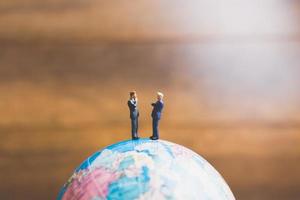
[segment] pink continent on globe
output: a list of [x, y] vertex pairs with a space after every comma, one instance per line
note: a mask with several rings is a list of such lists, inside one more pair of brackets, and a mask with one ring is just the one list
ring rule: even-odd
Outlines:
[[[102, 168], [97, 168], [92, 171], [84, 173], [80, 172], [78, 172], [79, 175], [74, 178], [67, 189], [63, 197], [63, 200], [75, 200], [73, 199], [80, 200], [89, 200], [94, 197], [98, 197], [105, 198], [108, 194], [108, 187], [111, 182], [115, 181], [118, 177], [117, 175], [106, 170]], [[88, 171], [88, 169], [85, 170]]]

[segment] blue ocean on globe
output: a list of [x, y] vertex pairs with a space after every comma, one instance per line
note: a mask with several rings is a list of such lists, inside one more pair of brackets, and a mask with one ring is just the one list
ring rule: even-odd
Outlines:
[[129, 140], [120, 142], [107, 147], [97, 152], [84, 161], [75, 171], [60, 191], [57, 200], [135, 200], [210, 200], [233, 200], [235, 199], [229, 187], [221, 176], [204, 158], [187, 148], [177, 144], [162, 140], [138, 139], [140, 140]]

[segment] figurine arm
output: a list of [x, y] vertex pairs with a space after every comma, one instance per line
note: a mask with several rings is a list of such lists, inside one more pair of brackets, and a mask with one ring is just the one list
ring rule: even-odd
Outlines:
[[137, 99], [134, 104], [134, 101], [133, 104], [134, 108], [138, 107], [137, 106]]
[[128, 101], [128, 106], [133, 109], [135, 109], [137, 106], [137, 104], [132, 102], [133, 101]]
[[162, 110], [164, 105], [162, 104], [164, 103], [160, 103], [158, 104], [158, 108], [161, 112]]

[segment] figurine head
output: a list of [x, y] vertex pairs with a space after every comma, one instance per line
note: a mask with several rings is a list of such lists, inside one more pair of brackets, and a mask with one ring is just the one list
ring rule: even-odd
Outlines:
[[159, 92], [157, 92], [157, 100], [159, 101], [163, 99], [164, 95], [163, 93]]
[[128, 94], [130, 94], [130, 99], [136, 99], [137, 95], [136, 96], [136, 91], [132, 91]]

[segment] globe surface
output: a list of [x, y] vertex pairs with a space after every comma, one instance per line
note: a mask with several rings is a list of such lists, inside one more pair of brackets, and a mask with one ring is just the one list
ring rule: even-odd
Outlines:
[[87, 159], [77, 168], [59, 193], [58, 200], [101, 200], [105, 199], [112, 200], [151, 199], [155, 200], [166, 199], [170, 200], [174, 199], [185, 200], [193, 199], [210, 200], [233, 200], [235, 199], [230, 189], [219, 173], [203, 158], [194, 152], [180, 145], [161, 140], [138, 139], [140, 140], [130, 140], [121, 142], [107, 147], [102, 150], [97, 152]]

